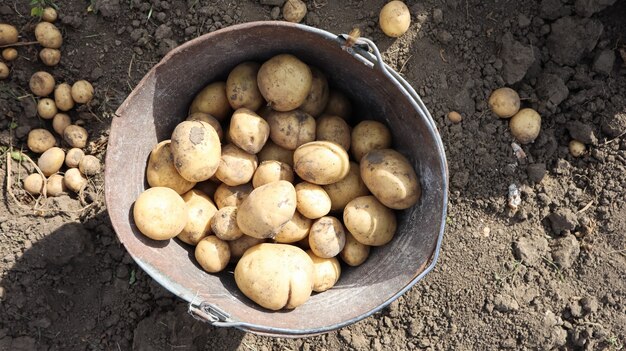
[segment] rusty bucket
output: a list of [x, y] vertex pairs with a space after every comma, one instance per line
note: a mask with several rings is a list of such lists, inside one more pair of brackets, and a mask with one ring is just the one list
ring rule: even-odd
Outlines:
[[[108, 211], [114, 228], [120, 240], [140, 267], [164, 287], [189, 303], [191, 314], [216, 326], [234, 327], [260, 334], [288, 337], [320, 334], [354, 323], [378, 311], [402, 295], [434, 267], [440, 250], [446, 214], [448, 184], [446, 158], [441, 140], [431, 116], [419, 97], [406, 81], [384, 64], [376, 46], [368, 39], [360, 39], [353, 48], [345, 48], [345, 37], [307, 26], [280, 22], [255, 22], [230, 27], [194, 39], [173, 50], [145, 76], [117, 111], [112, 123], [106, 161], [105, 188]], [[291, 53], [326, 72], [331, 85], [345, 92], [353, 102], [355, 116], [383, 121], [393, 133], [394, 147], [409, 158], [420, 176], [423, 193], [418, 204], [399, 213], [396, 237], [386, 246], [374, 248], [365, 264], [355, 268], [344, 267], [341, 278], [335, 287], [321, 294], [314, 294], [307, 303], [292, 311], [272, 312], [259, 307], [241, 293], [234, 282], [232, 266], [219, 274], [207, 274], [194, 262], [193, 248], [175, 239], [164, 242], [151, 241], [138, 231], [133, 221], [132, 206], [139, 194], [146, 189], [145, 170], [150, 151], [157, 142], [169, 138], [176, 124], [184, 119], [192, 99], [206, 84], [216, 80], [225, 80], [229, 71], [239, 63], [252, 60], [260, 62], [280, 53]]]

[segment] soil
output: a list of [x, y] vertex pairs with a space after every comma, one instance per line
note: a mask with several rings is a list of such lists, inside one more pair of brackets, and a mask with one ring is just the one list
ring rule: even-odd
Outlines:
[[[626, 1], [607, 0], [477, 1], [441, 0], [407, 1], [413, 18], [409, 31], [399, 39], [386, 38], [377, 26], [377, 13], [385, 1], [339, 1], [311, 0], [304, 23], [336, 33], [345, 33], [358, 26], [384, 50], [384, 59], [417, 89], [432, 113], [445, 145], [451, 177], [449, 212], [440, 261], [432, 273], [383, 311], [342, 330], [307, 339], [276, 339], [257, 336], [232, 329], [214, 328], [190, 317], [186, 304], [158, 285], [133, 262], [114, 234], [103, 201], [101, 176], [92, 177], [85, 193], [47, 199], [34, 211], [35, 200], [19, 190], [19, 182], [33, 166], [12, 162], [12, 184], [7, 184], [6, 156], [0, 160], [0, 180], [3, 188], [0, 221], [0, 350], [212, 350], [327, 349], [382, 350], [413, 349], [513, 349], [620, 350], [626, 343], [626, 151], [626, 46]], [[0, 82], [0, 146], [23, 147], [28, 130], [50, 124], [36, 116], [33, 99], [28, 94], [28, 79], [33, 72], [46, 69], [60, 81], [86, 79], [94, 83], [97, 98], [90, 104], [70, 113], [74, 121], [81, 120], [91, 135], [88, 151], [103, 160], [109, 127], [113, 113], [145, 73], [173, 47], [195, 37], [239, 22], [280, 19], [279, 0], [237, 1], [59, 0], [59, 25], [64, 37], [61, 65], [48, 69], [37, 60], [38, 46], [21, 46], [9, 79]], [[491, 91], [506, 84], [519, 92], [524, 107], [533, 107], [542, 115], [542, 130], [536, 142], [521, 146], [525, 157], [515, 155], [507, 122], [492, 115], [486, 103]], [[34, 20], [26, 1], [11, 1], [0, 4], [0, 21], [17, 25], [24, 42], [33, 40]], [[507, 206], [509, 188], [512, 184], [521, 192], [521, 203], [515, 212]], [[568, 143], [574, 138], [586, 144], [586, 153], [577, 159], [568, 152]], [[463, 121], [455, 125], [445, 117], [452, 110], [462, 113]], [[6, 189], [10, 186], [22, 207], [18, 206]]]

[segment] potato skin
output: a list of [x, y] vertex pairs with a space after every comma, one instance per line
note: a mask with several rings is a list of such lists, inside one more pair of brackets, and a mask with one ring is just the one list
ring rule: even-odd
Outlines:
[[261, 65], [255, 62], [244, 62], [235, 67], [229, 74], [226, 83], [226, 95], [231, 106], [235, 110], [243, 107], [255, 111], [259, 109], [265, 102], [259, 90], [257, 82], [257, 75]]
[[297, 202], [297, 210], [304, 216], [311, 219], [321, 218], [329, 213], [331, 209], [331, 199], [323, 188], [318, 185], [306, 182], [301, 182], [295, 186]]
[[227, 265], [230, 259], [230, 249], [228, 243], [220, 239], [213, 235], [210, 235], [199, 241], [195, 249], [194, 256], [202, 268], [209, 273], [216, 273], [222, 271]]
[[304, 180], [308, 182], [320, 185], [332, 184], [341, 180], [348, 174], [349, 168], [349, 158], [347, 152], [339, 145], [331, 142], [323, 141], [315, 141], [299, 146], [294, 153], [294, 171]]
[[501, 118], [509, 118], [516, 114], [520, 109], [520, 98], [517, 92], [512, 89], [507, 87], [503, 87], [493, 91], [490, 96], [488, 102], [490, 108], [495, 115]]
[[185, 226], [177, 236], [182, 241], [190, 245], [197, 245], [199, 241], [211, 233], [211, 222], [214, 215], [217, 211], [217, 209], [208, 195], [205, 194], [198, 190], [193, 189], [181, 196], [187, 207], [187, 220]]
[[365, 120], [356, 125], [352, 131], [351, 138], [351, 152], [356, 161], [360, 163], [363, 156], [372, 150], [379, 149], [386, 149], [391, 147], [392, 140], [391, 139], [391, 134], [388, 128], [383, 124], [379, 122], [371, 120]]
[[0, 23], [0, 45], [15, 44], [18, 40], [18, 33], [17, 28], [13, 26], [8, 24]]
[[74, 148], [83, 148], [86, 146], [88, 138], [88, 134], [85, 128], [77, 125], [69, 125], [64, 129], [63, 138], [67, 144]]
[[186, 120], [189, 121], [202, 121], [207, 123], [211, 125], [215, 130], [219, 137], [220, 141], [223, 141], [224, 135], [223, 130], [219, 121], [214, 117], [209, 114], [201, 112], [196, 112], [189, 115]]
[[276, 182], [270, 183], [254, 189], [239, 207], [237, 215], [237, 224], [244, 234], [262, 239], [274, 237], [284, 224], [288, 222], [293, 216], [296, 208], [296, 197], [295, 190], [292, 184], [286, 181], [281, 180]]
[[293, 150], [289, 150], [279, 146], [270, 140], [269, 139], [261, 150], [257, 155], [259, 162], [267, 161], [272, 160], [278, 161], [286, 164], [293, 168]]
[[509, 127], [513, 136], [522, 144], [528, 144], [533, 142], [539, 135], [541, 127], [541, 116], [534, 110], [530, 108], [524, 108], [514, 115], [509, 122]]
[[133, 207], [133, 216], [135, 224], [141, 233], [154, 240], [167, 240], [173, 238], [181, 232], [185, 226], [187, 221], [187, 206], [181, 196], [171, 189], [163, 187], [155, 187], [147, 190], [140, 194]]
[[76, 103], [85, 104], [89, 103], [93, 99], [94, 93], [94, 89], [92, 85], [88, 81], [84, 80], [79, 80], [72, 85], [71, 90], [71, 94], [72, 98]]
[[233, 206], [228, 206], [220, 209], [215, 213], [211, 221], [211, 229], [214, 234], [219, 238], [226, 241], [230, 241], [238, 239], [244, 235], [239, 228], [237, 224], [237, 207]]
[[350, 201], [357, 197], [369, 195], [370, 191], [362, 180], [359, 165], [354, 162], [350, 162], [350, 166], [348, 174], [341, 180], [335, 183], [323, 186], [323, 187], [330, 199], [331, 203], [331, 211], [342, 211]]
[[65, 152], [60, 148], [56, 147], [52, 147], [44, 152], [38, 159], [38, 166], [44, 175], [47, 177], [58, 172], [61, 168], [63, 164], [65, 157]]
[[282, 54], [273, 57], [264, 63], [259, 70], [257, 77], [257, 82], [261, 93], [270, 106], [275, 110], [283, 112], [293, 110], [299, 107], [306, 99], [310, 91], [312, 83], [312, 74], [310, 68], [303, 62], [294, 56], [289, 54]]
[[304, 17], [306, 16], [307, 10], [306, 4], [301, 0], [287, 0], [283, 6], [282, 13], [285, 20], [290, 22], [297, 23], [301, 22]]
[[196, 112], [202, 112], [213, 116], [221, 121], [225, 120], [230, 114], [232, 110], [226, 95], [226, 82], [215, 82], [208, 85], [199, 92], [194, 99], [190, 107], [189, 114], [192, 114]]
[[345, 232], [344, 227], [337, 218], [330, 216], [326, 216], [316, 220], [312, 225], [309, 232], [309, 244], [313, 253], [319, 257], [324, 258], [329, 258], [338, 255], [344, 247], [345, 243]]
[[279, 243], [294, 243], [299, 241], [307, 237], [313, 221], [296, 211], [291, 219], [286, 223], [282, 227], [275, 237], [274, 240]]
[[164, 140], [156, 145], [152, 150], [149, 157], [146, 172], [147, 181], [150, 187], [167, 187], [172, 189], [181, 195], [186, 193], [194, 187], [196, 183], [185, 179], [179, 174], [174, 165], [173, 156], [170, 148], [171, 144], [171, 140]]
[[29, 84], [30, 89], [36, 96], [43, 97], [47, 96], [53, 92], [55, 85], [55, 81], [53, 76], [47, 72], [41, 71], [33, 74], [30, 79]]
[[322, 258], [316, 255], [310, 250], [305, 252], [307, 253], [313, 262], [314, 268], [313, 291], [318, 292], [323, 292], [333, 287], [339, 279], [341, 274], [341, 267], [339, 262], [336, 257], [328, 258]]
[[350, 201], [344, 210], [343, 217], [346, 228], [354, 237], [359, 242], [365, 245], [376, 246], [381, 246], [391, 241], [396, 231], [397, 225], [395, 214], [392, 210], [386, 207], [373, 196], [363, 196]]
[[249, 196], [253, 189], [252, 185], [249, 183], [247, 184], [231, 187], [225, 184], [220, 184], [216, 190], [214, 195], [214, 199], [218, 209], [221, 209], [228, 206], [232, 206], [239, 207], [245, 199]]
[[383, 32], [390, 37], [398, 37], [404, 34], [409, 28], [411, 19], [408, 7], [401, 1], [394, 0], [386, 4], [382, 9], [379, 16], [379, 24]]
[[329, 92], [328, 82], [325, 75], [316, 67], [310, 67], [312, 74], [312, 85], [309, 93], [303, 104], [298, 108], [302, 111], [314, 117], [318, 117], [324, 110], [328, 104]]
[[236, 266], [234, 274], [236, 283], [240, 290], [249, 298], [261, 306], [271, 310], [292, 309], [305, 303], [309, 298], [312, 291], [314, 275], [313, 263], [310, 257], [301, 249], [293, 245], [263, 243], [248, 249]]
[[44, 48], [59, 49], [63, 43], [63, 39], [61, 33], [57, 27], [53, 24], [48, 22], [42, 21], [37, 24], [35, 28], [35, 36], [40, 45], [44, 47]]
[[174, 165], [181, 176], [188, 181], [193, 182], [200, 182], [211, 178], [215, 173], [219, 165], [221, 154], [221, 144], [218, 135], [214, 128], [207, 123], [200, 121], [184, 121], [177, 125], [172, 134], [170, 147], [174, 161]]
[[326, 115], [321, 115], [316, 121], [316, 140], [321, 141], [329, 141], [338, 144], [347, 151], [350, 150], [351, 142], [351, 128], [344, 119], [338, 116]]
[[58, 109], [62, 111], [69, 111], [74, 107], [75, 103], [72, 97], [71, 92], [71, 86], [66, 83], [62, 83], [57, 85], [54, 91], [54, 97], [55, 103]]
[[344, 247], [340, 254], [341, 259], [347, 264], [351, 266], [355, 267], [360, 265], [366, 261], [369, 255], [370, 251], [370, 246], [358, 242], [350, 232], [346, 230], [346, 242]]
[[284, 180], [293, 183], [294, 177], [293, 171], [291, 167], [287, 164], [277, 161], [263, 161], [256, 170], [252, 179], [252, 183], [254, 188], [256, 188], [269, 183], [281, 180]]
[[232, 143], [249, 153], [256, 154], [261, 150], [269, 138], [270, 132], [270, 125], [253, 111], [245, 108], [240, 108], [234, 112], [230, 122], [229, 131], [229, 136]]
[[298, 147], [306, 143], [314, 141], [316, 136], [316, 121], [311, 115], [299, 110], [284, 112], [273, 111], [268, 114], [267, 121], [270, 127], [270, 137], [273, 142], [282, 147], [289, 150], [294, 150]]
[[246, 184], [251, 180], [258, 166], [258, 161], [256, 155], [248, 153], [232, 144], [228, 144], [223, 147], [220, 163], [215, 174], [216, 177], [225, 184], [229, 186], [234, 186]]
[[29, 132], [27, 141], [27, 145], [30, 150], [36, 153], [42, 153], [56, 145], [56, 140], [52, 134], [48, 130], [44, 129], [34, 129]]
[[328, 102], [324, 110], [323, 114], [330, 115], [338, 116], [346, 120], [350, 120], [352, 113], [352, 106], [350, 101], [341, 91], [337, 90], [330, 90], [329, 95]]

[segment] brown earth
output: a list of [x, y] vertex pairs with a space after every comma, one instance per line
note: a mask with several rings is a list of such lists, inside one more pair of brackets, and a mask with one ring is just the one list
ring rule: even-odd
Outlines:
[[[3, 191], [0, 212], [0, 350], [185, 350], [354, 349], [358, 350], [437, 349], [541, 349], [620, 350], [626, 342], [626, 195], [626, 67], [620, 53], [626, 42], [626, 1], [605, 0], [479, 1], [473, 0], [407, 1], [413, 17], [410, 31], [397, 40], [385, 37], [377, 26], [377, 13], [385, 1], [314, 1], [307, 1], [309, 12], [304, 22], [335, 33], [346, 33], [357, 25], [383, 49], [386, 61], [406, 77], [424, 99], [435, 119], [446, 148], [451, 180], [449, 211], [441, 258], [435, 270], [406, 294], [383, 311], [352, 326], [317, 337], [291, 340], [261, 337], [231, 329], [214, 328], [190, 318], [185, 305], [142, 272], [118, 242], [107, 217], [100, 175], [92, 178], [85, 194], [47, 199], [41, 204], [47, 211], [32, 211], [35, 201], [19, 190], [19, 182], [33, 167], [12, 161], [12, 184], [7, 184], [6, 157], [0, 159], [0, 177]], [[88, 151], [103, 160], [109, 125], [114, 111], [143, 75], [173, 47], [199, 35], [237, 23], [277, 18], [278, 10], [270, 4], [281, 0], [231, 1], [59, 0], [59, 25], [64, 35], [61, 65], [50, 69], [37, 61], [37, 46], [21, 46], [9, 79], [0, 82], [0, 147], [23, 147], [28, 130], [50, 124], [36, 116], [33, 99], [28, 94], [28, 79], [33, 72], [44, 69], [61, 81], [91, 80], [96, 88], [96, 101], [71, 113], [73, 120], [82, 120], [91, 135]], [[535, 143], [523, 147], [527, 159], [518, 159], [513, 152], [506, 122], [493, 116], [485, 103], [492, 89], [506, 85], [518, 90], [525, 106], [535, 108], [542, 114], [542, 131]], [[0, 3], [0, 21], [17, 25], [24, 41], [33, 40], [34, 20], [26, 0]], [[515, 213], [507, 207], [508, 188], [513, 183], [521, 190], [522, 205]], [[572, 158], [566, 146], [574, 138], [588, 145], [583, 157]], [[444, 116], [453, 109], [464, 115], [461, 124], [451, 124]], [[6, 190], [9, 185], [24, 208], [17, 205]]]

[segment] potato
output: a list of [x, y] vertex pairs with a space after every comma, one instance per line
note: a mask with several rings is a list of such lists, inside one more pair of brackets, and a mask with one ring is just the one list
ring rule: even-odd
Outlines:
[[461, 122], [463, 118], [462, 118], [461, 114], [455, 111], [450, 111], [447, 116], [451, 123], [457, 124]]
[[23, 189], [32, 195], [38, 195], [43, 192], [44, 178], [38, 173], [33, 173], [26, 177], [23, 181]]
[[219, 167], [221, 155], [221, 145], [216, 130], [207, 123], [200, 121], [184, 121], [177, 125], [171, 137], [171, 144], [170, 149], [172, 154], [175, 167], [181, 176], [188, 181], [193, 182], [198, 182], [206, 180], [212, 177]]
[[315, 141], [303, 145], [296, 149], [294, 153], [294, 171], [304, 180], [308, 182], [320, 185], [331, 184], [339, 181], [345, 177], [349, 170], [349, 158], [347, 152], [339, 145], [331, 142], [323, 141]]
[[43, 48], [39, 53], [39, 57], [40, 59], [45, 65], [50, 67], [55, 66], [60, 62], [61, 56], [61, 51], [57, 49], [45, 48]]
[[[154, 240], [167, 240], [175, 237], [184, 229], [187, 222], [187, 205], [180, 195], [170, 188], [162, 187], [153, 187], [142, 192], [135, 202], [132, 209], [134, 222], [141, 233]], [[68, 172], [73, 170], [78, 171], [77, 169], [70, 169]]]
[[257, 155], [259, 162], [274, 160], [288, 165], [293, 168], [293, 150], [288, 150], [277, 145], [270, 140], [269, 139], [261, 150]]
[[282, 54], [273, 57], [262, 65], [257, 76], [258, 85], [261, 93], [273, 110], [284, 112], [294, 110], [304, 103], [310, 91], [312, 83], [312, 74], [310, 68], [303, 62], [294, 56], [289, 54]]
[[84, 80], [79, 80], [72, 85], [71, 90], [71, 95], [73, 100], [77, 103], [82, 104], [86, 104], [90, 102], [93, 98], [94, 94], [94, 89], [92, 85], [88, 81]]
[[58, 49], [62, 46], [63, 40], [62, 35], [58, 28], [54, 24], [47, 22], [39, 22], [35, 28], [35, 36], [40, 45], [46, 48]]
[[295, 110], [287, 112], [281, 112], [275, 111], [270, 113], [266, 119], [270, 127], [270, 139], [276, 144], [288, 150], [294, 150], [301, 145], [315, 140], [316, 124], [315, 119], [308, 114], [299, 110]]
[[411, 21], [410, 12], [407, 6], [401, 1], [391, 1], [382, 7], [379, 17], [379, 24], [383, 32], [390, 37], [398, 37], [404, 34], [408, 30]]
[[295, 190], [292, 184], [282, 180], [261, 186], [253, 190], [248, 197], [244, 199], [239, 208], [237, 215], [237, 223], [242, 232], [247, 235], [262, 239], [274, 237], [285, 223], [286, 223], [293, 217], [296, 207], [296, 197]]
[[301, 0], [287, 0], [283, 6], [282, 10], [283, 16], [285, 20], [290, 22], [297, 23], [301, 22], [306, 15], [307, 11], [306, 4]]
[[6, 61], [8, 62], [13, 61], [18, 58], [18, 53], [16, 49], [14, 48], [4, 48], [6, 49], [2, 50], [2, 58]]
[[179, 194], [184, 194], [193, 188], [197, 184], [183, 178], [178, 172], [175, 167], [171, 150], [171, 140], [165, 140], [156, 145], [152, 150], [150, 154], [146, 171], [146, 176], [148, 184], [152, 187], [167, 187], [173, 189]]
[[73, 148], [68, 151], [66, 155], [65, 162], [66, 166], [70, 168], [77, 168], [81, 160], [85, 155], [83, 151], [81, 149], [77, 148]]
[[215, 213], [211, 221], [211, 229], [214, 234], [219, 238], [223, 240], [230, 241], [238, 239], [243, 236], [243, 232], [239, 228], [237, 224], [237, 207], [232, 206], [228, 206], [222, 208]]
[[47, 7], [43, 9], [43, 12], [41, 18], [43, 21], [52, 23], [52, 22], [56, 21], [57, 17], [57, 13], [55, 9], [51, 7]]
[[65, 152], [60, 148], [56, 147], [52, 147], [41, 154], [37, 162], [38, 166], [44, 175], [47, 177], [58, 172], [61, 168], [64, 162], [65, 156]]
[[215, 82], [208, 85], [199, 92], [194, 99], [190, 107], [189, 114], [192, 114], [196, 112], [203, 112], [215, 117], [220, 121], [225, 120], [230, 114], [232, 110], [226, 95], [226, 82]]
[[265, 239], [261, 239], [255, 238], [247, 235], [243, 235], [239, 238], [231, 241], [227, 241], [230, 249], [231, 255], [231, 262], [235, 262], [244, 255], [244, 254], [248, 249], [257, 245], [265, 242]]
[[88, 135], [87, 131], [83, 127], [76, 125], [69, 125], [64, 129], [63, 136], [64, 141], [69, 145], [74, 148], [83, 148], [87, 145]]
[[215, 192], [214, 199], [219, 210], [225, 207], [232, 206], [239, 207], [248, 196], [249, 196], [253, 189], [252, 185], [249, 183], [247, 184], [231, 187], [224, 184], [219, 185]]
[[40, 117], [44, 119], [51, 119], [55, 116], [57, 112], [57, 108], [53, 100], [49, 98], [44, 98], [39, 100], [37, 107], [37, 111]]
[[187, 207], [187, 221], [184, 228], [182, 230], [177, 236], [181, 241], [190, 245], [196, 245], [205, 237], [211, 234], [211, 221], [217, 210], [213, 202], [208, 195], [205, 194], [198, 190], [190, 190], [190, 191], [182, 195], [182, 197]]
[[254, 111], [258, 110], [265, 102], [259, 90], [257, 82], [257, 75], [260, 68], [260, 64], [253, 62], [244, 62], [235, 67], [229, 74], [226, 83], [226, 95], [231, 107], [236, 110], [243, 107]]
[[40, 71], [33, 74], [30, 79], [29, 84], [31, 91], [37, 96], [44, 97], [48, 95], [53, 92], [55, 85], [55, 81], [52, 75], [44, 71]]
[[314, 117], [318, 117], [324, 110], [328, 104], [329, 94], [329, 89], [326, 77], [318, 68], [310, 67], [312, 74], [312, 85], [309, 93], [303, 104], [298, 108], [302, 111]]
[[230, 122], [229, 131], [229, 136], [233, 144], [234, 144], [245, 151], [252, 154], [256, 154], [262, 149], [269, 137], [270, 133], [270, 127], [268, 123], [254, 112], [251, 110], [244, 108], [240, 108], [234, 112]]
[[360, 122], [354, 128], [351, 135], [351, 152], [356, 161], [360, 163], [363, 156], [372, 150], [390, 148], [392, 143], [391, 138], [391, 134], [388, 128], [382, 123], [370, 120]]
[[195, 257], [197, 261], [204, 270], [210, 273], [216, 273], [222, 271], [228, 264], [231, 255], [228, 243], [220, 239], [213, 235], [210, 235], [199, 241], [195, 249]]
[[316, 140], [321, 141], [329, 141], [338, 144], [347, 151], [350, 149], [351, 141], [351, 128], [343, 118], [337, 116], [327, 115], [323, 115], [316, 120]]
[[68, 189], [76, 193], [78, 193], [85, 188], [88, 182], [84, 175], [80, 172], [78, 168], [70, 168], [65, 172], [64, 179], [64, 183], [67, 188]]
[[396, 231], [397, 225], [395, 214], [392, 210], [386, 207], [373, 196], [363, 196], [350, 201], [343, 211], [343, 218], [346, 228], [354, 237], [359, 242], [365, 245], [374, 246], [381, 246], [391, 241]]
[[220, 182], [216, 182], [210, 179], [209, 180], [197, 183], [193, 188], [201, 191], [206, 194], [210, 197], [213, 198], [216, 191], [218, 187], [221, 183]]
[[323, 258], [316, 256], [310, 249], [305, 253], [307, 253], [313, 262], [314, 268], [313, 291], [318, 292], [323, 292], [333, 287], [339, 279], [341, 272], [341, 267], [339, 261], [335, 258]]
[[361, 196], [369, 195], [370, 191], [362, 180], [359, 165], [354, 162], [350, 162], [350, 166], [348, 174], [341, 180], [335, 183], [323, 186], [324, 189], [331, 201], [331, 211], [342, 211], [350, 201]]
[[302, 215], [308, 218], [313, 219], [321, 218], [329, 213], [331, 209], [331, 199], [322, 187], [318, 185], [306, 182], [301, 182], [295, 186], [297, 202], [296, 208]]
[[78, 168], [82, 173], [87, 176], [94, 176], [101, 172], [101, 166], [100, 162], [96, 157], [91, 155], [88, 155], [81, 158]]
[[234, 274], [236, 284], [243, 294], [261, 306], [271, 310], [292, 309], [304, 304], [309, 298], [312, 291], [314, 275], [313, 263], [310, 257], [301, 249], [292, 245], [263, 243], [249, 249], [237, 264]]
[[539, 136], [541, 125], [541, 116], [534, 110], [530, 108], [524, 108], [514, 115], [509, 122], [509, 127], [513, 136], [522, 144], [528, 144], [533, 142]]
[[366, 186], [379, 201], [384, 205], [393, 209], [405, 209], [414, 205], [419, 199], [421, 195], [421, 187], [420, 182], [413, 168], [407, 159], [403, 155], [396, 151], [391, 149], [385, 149], [381, 150], [373, 150], [363, 157], [360, 167], [361, 176]]
[[253, 177], [252, 182], [254, 188], [256, 188], [269, 183], [281, 180], [285, 180], [292, 183], [294, 179], [293, 169], [287, 164], [277, 161], [263, 161], [256, 170]]
[[291, 219], [286, 223], [282, 227], [275, 237], [274, 240], [279, 243], [294, 243], [308, 236], [313, 220], [305, 217], [297, 211], [296, 211]]
[[74, 107], [75, 103], [72, 96], [71, 91], [71, 86], [66, 83], [62, 83], [57, 85], [54, 91], [54, 97], [55, 103], [58, 109], [62, 111], [69, 111]]
[[345, 245], [345, 231], [343, 225], [337, 218], [330, 216], [325, 216], [314, 221], [309, 232], [309, 245], [314, 254], [320, 257], [325, 258], [333, 257], [339, 254]]
[[71, 125], [71, 121], [70, 116], [64, 113], [56, 113], [53, 118], [52, 122], [52, 126], [55, 132], [60, 135], [62, 136], [66, 128], [70, 125]]
[[347, 120], [351, 118], [352, 112], [352, 107], [349, 99], [341, 92], [337, 90], [330, 90], [328, 102], [323, 113], [329, 115], [338, 116], [342, 118]]
[[220, 141], [223, 141], [224, 134], [220, 122], [214, 117], [206, 113], [200, 112], [196, 112], [189, 115], [186, 120], [189, 121], [202, 121], [207, 123], [211, 125], [215, 130], [219, 137]]
[[516, 114], [520, 109], [520, 97], [516, 91], [507, 87], [503, 87], [505, 88], [500, 88], [493, 91], [490, 96], [488, 102], [490, 108], [494, 114], [501, 118], [509, 118]]
[[350, 266], [356, 267], [360, 265], [366, 261], [369, 255], [370, 251], [370, 246], [363, 244], [356, 240], [352, 234], [348, 231], [346, 231], [346, 242], [343, 250], [341, 251], [340, 256], [343, 261]]
[[56, 140], [52, 134], [48, 130], [44, 129], [34, 129], [29, 132], [27, 141], [27, 145], [29, 149], [33, 152], [38, 153], [42, 153], [56, 145]]
[[67, 193], [67, 188], [64, 181], [64, 176], [59, 174], [54, 174], [49, 176], [47, 182], [46, 188], [46, 192], [48, 197], [56, 197]]
[[9, 67], [3, 62], [0, 62], [0, 80], [2, 80], [8, 78], [10, 71]]
[[215, 175], [220, 181], [229, 186], [234, 186], [246, 184], [250, 181], [255, 173], [258, 163], [256, 155], [248, 153], [232, 144], [228, 144], [222, 148], [222, 153], [220, 163]]
[[17, 28], [13, 26], [8, 24], [0, 23], [0, 46], [12, 44], [17, 43], [18, 39], [18, 33]]
[[585, 152], [586, 148], [585, 144], [577, 140], [573, 140], [569, 143], [568, 147], [570, 154], [575, 157], [579, 157], [583, 155]]

